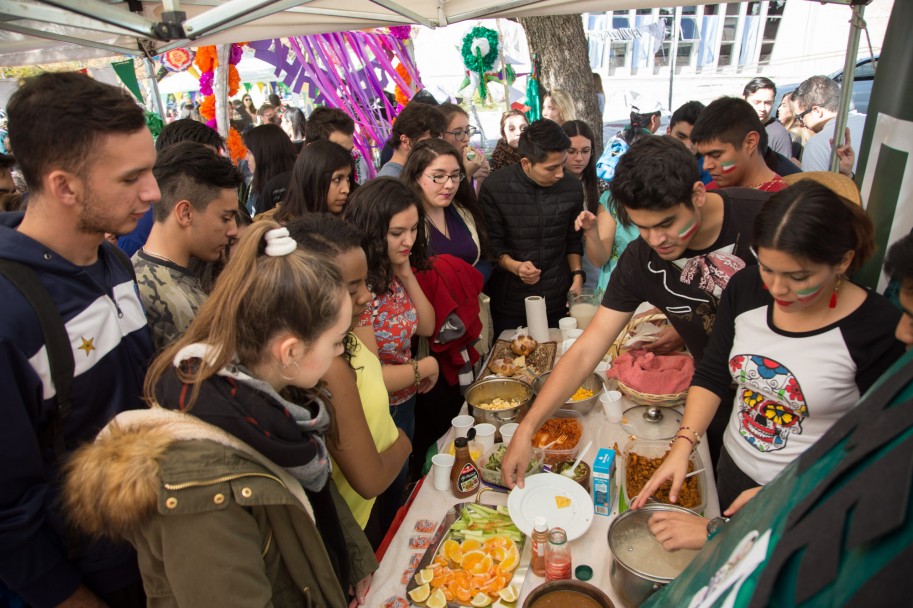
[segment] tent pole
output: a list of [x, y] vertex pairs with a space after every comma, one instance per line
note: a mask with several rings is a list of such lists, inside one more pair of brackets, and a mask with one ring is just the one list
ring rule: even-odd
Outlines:
[[[852, 97], [855, 69], [861, 32], [865, 26], [863, 5], [852, 6], [852, 16], [850, 22], [850, 30], [843, 74], [843, 79], [841, 83], [841, 95], [836, 118], [830, 161], [830, 171], [837, 172], [839, 168], [839, 160], [835, 151], [845, 143], [845, 132], [849, 108]], [[851, 142], [858, 148], [861, 142]]]
[[502, 82], [504, 86], [505, 98], [505, 111], [509, 111], [511, 107], [510, 92], [510, 86], [507, 81], [506, 63], [504, 59], [504, 39], [501, 27], [501, 18], [496, 19], [498, 29], [499, 43], [498, 49], [502, 75], [503, 77]]
[[155, 76], [154, 65], [151, 59], [144, 57], [143, 61], [147, 77], [149, 78], [150, 84], [150, 90], [152, 94], [154, 106], [162, 120], [165, 121], [166, 114], [165, 113], [161, 95], [158, 87], [158, 83]]
[[673, 112], [673, 99], [674, 77], [678, 49], [676, 29], [676, 22], [681, 9], [678, 7], [673, 8], [670, 47], [670, 57], [668, 62], [670, 67], [669, 90], [669, 98], [668, 109], [670, 113]]

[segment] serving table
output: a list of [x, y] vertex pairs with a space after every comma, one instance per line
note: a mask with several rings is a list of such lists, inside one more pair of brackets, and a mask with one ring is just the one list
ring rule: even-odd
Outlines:
[[[457, 502], [468, 502], [473, 499], [457, 499], [450, 490], [436, 491], [427, 476], [416, 488], [398, 522], [398, 528], [390, 530], [379, 569], [375, 574], [365, 605], [374, 608], [383, 608], [391, 598], [400, 597], [407, 601], [406, 588], [409, 578], [406, 574], [410, 567], [425, 550], [412, 548], [430, 539], [433, 532], [423, 533], [416, 530], [417, 524], [432, 521], [436, 524], [442, 520], [449, 509]], [[619, 479], [616, 472], [615, 502], [610, 516], [595, 515], [592, 525], [582, 537], [570, 542], [574, 568], [585, 563], [593, 569], [593, 577], [589, 582], [608, 594], [618, 608], [622, 608], [618, 595], [612, 588], [610, 578], [612, 556], [608, 548], [607, 535], [610, 524], [618, 514]], [[599, 448], [611, 448], [616, 444], [622, 449], [630, 437], [620, 424], [608, 422], [599, 403], [582, 420], [588, 435], [595, 442], [583, 460], [592, 466]], [[712, 467], [706, 466], [706, 481], [707, 505], [704, 512], [705, 517], [711, 518], [719, 516], [718, 498]], [[507, 494], [490, 490], [484, 484], [479, 502], [483, 504], [498, 505], [507, 504]], [[519, 607], [530, 592], [546, 580], [530, 572], [526, 576], [517, 605]], [[705, 442], [698, 444], [698, 451], [704, 463], [710, 463], [709, 451]], [[449, 446], [455, 434], [451, 428], [438, 443], [440, 448]], [[623, 409], [627, 410], [638, 405], [623, 397]], [[467, 410], [465, 402], [462, 413]]]

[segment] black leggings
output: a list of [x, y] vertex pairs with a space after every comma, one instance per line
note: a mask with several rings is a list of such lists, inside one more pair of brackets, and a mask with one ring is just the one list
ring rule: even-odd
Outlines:
[[760, 485], [740, 469], [729, 454], [725, 447], [722, 447], [719, 459], [715, 470], [720, 509], [721, 513], [744, 491]]

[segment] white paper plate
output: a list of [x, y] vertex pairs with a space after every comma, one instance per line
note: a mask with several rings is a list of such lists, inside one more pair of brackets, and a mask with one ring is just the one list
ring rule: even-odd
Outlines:
[[[532, 535], [534, 519], [539, 516], [545, 516], [549, 528], [560, 527], [565, 530], [569, 541], [580, 537], [589, 529], [594, 516], [594, 506], [589, 493], [573, 479], [555, 473], [543, 473], [526, 477], [524, 488], [515, 487], [508, 496], [508, 507], [512, 520], [518, 528], [528, 536]], [[571, 500], [567, 506], [559, 507], [559, 503], [566, 499]]]

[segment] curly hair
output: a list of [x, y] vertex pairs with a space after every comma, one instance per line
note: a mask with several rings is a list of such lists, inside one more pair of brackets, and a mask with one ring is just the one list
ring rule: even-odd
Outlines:
[[412, 207], [416, 208], [419, 217], [417, 237], [410, 253], [411, 266], [423, 271], [430, 267], [427, 251], [427, 236], [425, 226], [423, 206], [420, 199], [413, 189], [398, 179], [387, 177], [381, 177], [370, 181], [350, 196], [343, 213], [343, 218], [352, 224], [362, 232], [362, 245], [368, 261], [368, 284], [374, 293], [378, 295], [387, 293], [394, 276], [387, 245], [387, 236], [391, 219], [396, 215]]

